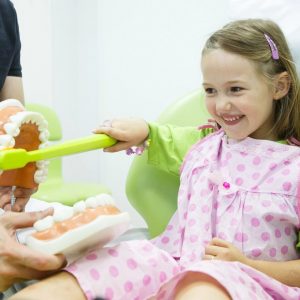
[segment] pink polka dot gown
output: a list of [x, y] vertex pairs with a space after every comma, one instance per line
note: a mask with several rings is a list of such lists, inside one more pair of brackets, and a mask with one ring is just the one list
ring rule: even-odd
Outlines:
[[281, 144], [275, 142], [248, 138], [239, 142], [229, 141], [222, 130], [208, 136], [193, 146], [187, 155], [181, 169], [181, 181], [178, 198], [178, 208], [163, 234], [151, 241], [144, 240], [124, 242], [114, 247], [93, 250], [67, 268], [77, 279], [88, 299], [98, 296], [108, 299], [127, 300], [142, 300], [155, 296], [159, 299], [173, 299], [174, 288], [180, 279], [189, 271], [201, 272], [210, 275], [223, 285], [233, 299], [300, 299], [300, 289], [287, 286], [252, 268], [238, 262], [212, 261], [202, 261], [205, 246], [214, 237], [218, 237], [235, 245], [247, 256], [253, 259], [273, 261], [283, 261], [299, 259], [295, 246], [299, 224], [299, 200], [300, 190], [298, 183], [300, 176], [300, 148]]

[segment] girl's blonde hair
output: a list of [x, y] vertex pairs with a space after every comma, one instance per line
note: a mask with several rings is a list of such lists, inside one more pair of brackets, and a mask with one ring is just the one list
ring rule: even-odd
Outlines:
[[[276, 74], [286, 71], [289, 75], [290, 85], [289, 91], [286, 96], [279, 100], [274, 102], [274, 125], [272, 130], [279, 139], [288, 139], [292, 137], [300, 141], [300, 107], [299, 80], [295, 65], [284, 35], [278, 25], [272, 21], [259, 19], [248, 19], [235, 21], [228, 24], [221, 29], [215, 32], [207, 41], [203, 50], [202, 55], [212, 49], [222, 49], [226, 51], [240, 55], [254, 62], [259, 72], [264, 75], [266, 79], [270, 82]], [[278, 48], [279, 56], [278, 60], [273, 59], [271, 49], [265, 35], [266, 34], [270, 37]]]

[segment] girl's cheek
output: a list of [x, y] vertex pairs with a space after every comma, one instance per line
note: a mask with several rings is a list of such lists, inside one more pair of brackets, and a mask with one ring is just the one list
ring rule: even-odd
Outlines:
[[215, 115], [216, 115], [216, 110], [215, 103], [212, 101], [206, 101], [206, 105], [207, 111], [210, 113], [208, 114]]

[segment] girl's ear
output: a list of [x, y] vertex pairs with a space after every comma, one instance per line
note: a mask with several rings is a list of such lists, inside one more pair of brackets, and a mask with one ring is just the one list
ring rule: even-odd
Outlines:
[[274, 97], [273, 95], [274, 100], [279, 100], [285, 96], [286, 96], [290, 88], [290, 79], [289, 74], [285, 71], [281, 73], [276, 75], [275, 80], [275, 86]]

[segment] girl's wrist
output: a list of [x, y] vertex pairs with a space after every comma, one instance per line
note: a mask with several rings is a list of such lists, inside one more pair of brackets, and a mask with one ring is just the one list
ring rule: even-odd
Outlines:
[[248, 266], [256, 269], [255, 265], [256, 261], [250, 258], [246, 257], [245, 258], [242, 262], [244, 264]]
[[131, 147], [126, 150], [126, 154], [129, 155], [135, 154], [139, 156], [142, 155], [145, 150], [149, 148], [151, 141], [151, 140], [148, 135], [148, 137], [144, 140], [144, 142], [139, 145], [135, 147]]

